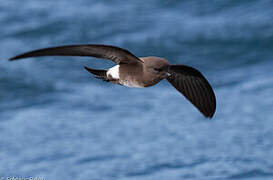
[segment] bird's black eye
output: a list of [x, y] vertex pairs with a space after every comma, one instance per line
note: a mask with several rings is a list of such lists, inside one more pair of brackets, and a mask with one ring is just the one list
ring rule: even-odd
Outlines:
[[163, 70], [160, 68], [154, 68], [155, 71], [161, 72]]

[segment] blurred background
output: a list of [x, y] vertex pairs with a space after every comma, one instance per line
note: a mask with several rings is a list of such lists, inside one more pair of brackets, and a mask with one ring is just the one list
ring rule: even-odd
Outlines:
[[[218, 1], [166, 1], [160, 0], [140, 1], [79, 0], [75, 1], [57, 0], [0, 0], [0, 160], [0, 177], [37, 177], [49, 180], [57, 179], [98, 180], [120, 179], [124, 180], [195, 179], [273, 179], [273, 120], [272, 116], [273, 98], [273, 2], [269, 0], [253, 1]], [[142, 89], [127, 88], [100, 81], [84, 70], [83, 66], [98, 68], [108, 68], [115, 65], [111, 62], [93, 58], [69, 57], [56, 57], [36, 58], [13, 62], [8, 62], [8, 58], [29, 50], [46, 47], [82, 43], [94, 43], [114, 45], [128, 49], [137, 56], [161, 56], [173, 63], [190, 65], [200, 70], [212, 84], [217, 98], [217, 109], [213, 119], [206, 119], [179, 93], [165, 81], [153, 87]]]

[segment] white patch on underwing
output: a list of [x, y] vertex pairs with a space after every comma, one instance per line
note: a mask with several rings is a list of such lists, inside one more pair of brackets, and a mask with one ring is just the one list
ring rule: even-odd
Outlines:
[[119, 65], [117, 65], [109, 69], [108, 70], [106, 74], [107, 74], [107, 77], [109, 77], [109, 75], [114, 79], [119, 79]]

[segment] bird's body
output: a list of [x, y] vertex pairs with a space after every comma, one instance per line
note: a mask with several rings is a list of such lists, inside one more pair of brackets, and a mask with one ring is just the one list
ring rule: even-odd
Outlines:
[[119, 84], [124, 86], [131, 87], [142, 88], [152, 86], [156, 84], [169, 75], [166, 73], [159, 74], [155, 69], [155, 66], [159, 68], [161, 67], [163, 68], [169, 65], [168, 61], [162, 58], [156, 57], [142, 57], [144, 58], [140, 58], [143, 62], [144, 63], [134, 64], [125, 64], [117, 65], [107, 70], [106, 75], [107, 79], [111, 82], [115, 84]]
[[94, 45], [90, 44], [88, 45], [77, 45], [54, 47], [36, 50], [19, 55], [12, 58], [9, 60], [15, 60], [23, 58], [45, 56], [92, 56], [94, 57], [108, 59], [118, 64], [107, 70], [93, 69], [94, 68], [85, 67], [86, 70], [93, 74], [95, 78], [101, 79], [105, 81], [129, 87], [135, 87], [140, 88], [152, 86], [164, 79], [166, 79], [180, 92], [206, 117], [212, 117], [216, 108], [216, 101], [214, 93], [210, 85], [203, 75], [197, 70], [191, 67], [183, 65], [171, 65], [166, 59], [154, 56], [138, 58], [127, 50], [118, 47], [105, 45]]

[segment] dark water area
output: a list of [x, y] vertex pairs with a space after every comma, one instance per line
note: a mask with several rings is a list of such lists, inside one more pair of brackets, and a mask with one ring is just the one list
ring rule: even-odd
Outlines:
[[[0, 0], [0, 165], [0, 177], [38, 177], [46, 179], [77, 179], [81, 180], [98, 179], [146, 180], [171, 179], [273, 179], [273, 20], [273, 2], [268, 0], [252, 1], [151, 1], [107, 1], [79, 0], [75, 1], [31, 0], [18, 1], [14, 0]], [[129, 88], [109, 84], [93, 78], [82, 68], [86, 66], [97, 68], [110, 68], [114, 63], [93, 58], [67, 57], [56, 57], [36, 58], [13, 62], [8, 62], [8, 58], [25, 51], [51, 46], [86, 43], [110, 44], [126, 48], [138, 56], [162, 56], [172, 63], [190, 65], [200, 70], [212, 84], [217, 98], [217, 109], [213, 119], [206, 119], [179, 93], [165, 81], [153, 87], [143, 89]]]

